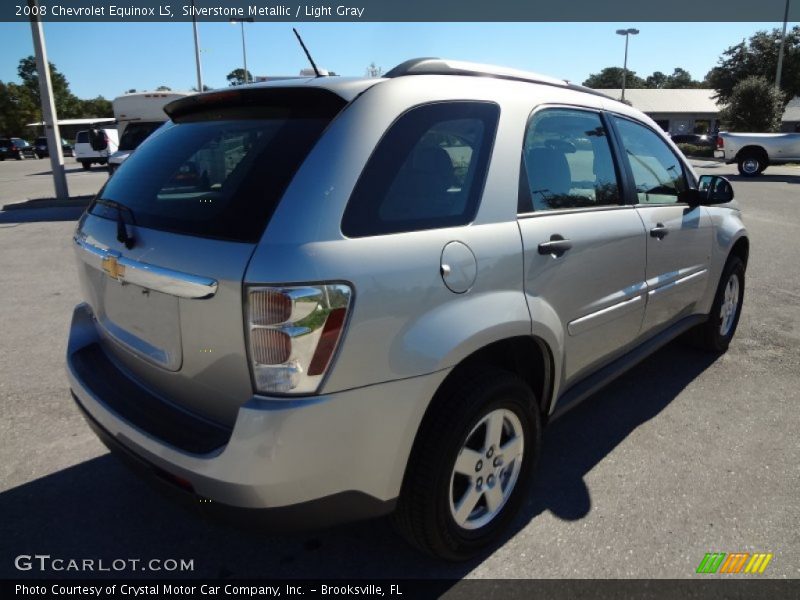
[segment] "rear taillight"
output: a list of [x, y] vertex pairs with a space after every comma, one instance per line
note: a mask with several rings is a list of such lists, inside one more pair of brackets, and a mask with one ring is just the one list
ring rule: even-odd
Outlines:
[[246, 311], [250, 364], [256, 391], [265, 394], [308, 394], [318, 391], [340, 341], [346, 320], [352, 294], [351, 287], [341, 284], [282, 287], [250, 287], [247, 292]]
[[716, 142], [716, 148], [719, 149], [723, 149], [724, 147], [724, 141], [722, 137], [718, 136]]

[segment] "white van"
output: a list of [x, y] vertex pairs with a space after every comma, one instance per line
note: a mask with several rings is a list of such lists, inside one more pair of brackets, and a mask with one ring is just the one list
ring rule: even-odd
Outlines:
[[112, 128], [95, 128], [77, 132], [76, 141], [74, 147], [74, 154], [76, 161], [80, 163], [85, 170], [90, 169], [92, 164], [99, 164], [103, 165], [107, 163], [110, 156], [116, 152], [119, 144], [119, 140], [117, 130]]
[[109, 159], [109, 172], [112, 173], [138, 146], [168, 119], [162, 108], [171, 101], [193, 94], [195, 92], [172, 91], [168, 92], [145, 92], [125, 94], [114, 99], [112, 104], [120, 141], [118, 149]]

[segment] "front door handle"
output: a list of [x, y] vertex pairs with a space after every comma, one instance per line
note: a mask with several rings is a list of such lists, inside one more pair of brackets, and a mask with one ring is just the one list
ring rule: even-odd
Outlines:
[[664, 238], [669, 232], [668, 228], [663, 225], [663, 223], [657, 223], [656, 226], [650, 229], [650, 236], [656, 238], [660, 240]]
[[560, 234], [555, 234], [551, 236], [550, 241], [540, 243], [538, 246], [538, 253], [541, 255], [552, 255], [555, 257], [560, 257], [567, 251], [572, 248], [571, 240], [565, 239]]

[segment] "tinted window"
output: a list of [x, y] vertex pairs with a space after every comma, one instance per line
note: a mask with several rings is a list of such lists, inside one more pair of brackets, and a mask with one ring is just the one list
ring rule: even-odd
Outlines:
[[47, 138], [45, 137], [38, 137], [40, 138], [36, 138], [35, 143], [37, 145], [46, 145], [47, 143]]
[[88, 131], [81, 131], [77, 133], [76, 142], [77, 143], [89, 143]]
[[676, 156], [665, 142], [655, 133], [644, 126], [622, 118], [615, 117], [615, 123], [619, 131], [633, 176], [639, 203], [659, 204], [679, 202], [678, 195], [687, 188], [683, 167]]
[[471, 222], [477, 212], [500, 109], [496, 104], [473, 102], [446, 102], [421, 106], [408, 111], [395, 122], [381, 140], [362, 173], [345, 211], [342, 224], [342, 232], [350, 238], [462, 225]]
[[[278, 90], [274, 89], [247, 94], [248, 106], [223, 106], [207, 109], [202, 105], [167, 125], [123, 163], [99, 194], [99, 199], [115, 201], [131, 209], [122, 213], [130, 214], [136, 225], [191, 235], [252, 242], [259, 239], [274, 209], [298, 167], [331, 119], [344, 106], [344, 101], [329, 92], [321, 90]], [[115, 219], [118, 211], [101, 203], [94, 203], [90, 210], [94, 214]]]
[[621, 203], [617, 174], [611, 152], [607, 132], [598, 113], [569, 109], [548, 109], [537, 112], [530, 121], [525, 137], [523, 149], [523, 180], [526, 176], [528, 180], [521, 185], [521, 196], [519, 206], [520, 212], [615, 205]]
[[131, 123], [127, 125], [120, 140], [119, 146], [118, 150], [134, 150], [149, 136], [158, 128], [164, 124], [161, 122], [146, 122], [144, 123]]

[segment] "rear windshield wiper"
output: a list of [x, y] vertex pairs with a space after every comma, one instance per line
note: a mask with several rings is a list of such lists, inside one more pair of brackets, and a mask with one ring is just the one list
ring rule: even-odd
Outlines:
[[133, 212], [129, 207], [116, 201], [108, 199], [99, 198], [95, 200], [97, 204], [101, 204], [117, 211], [117, 240], [121, 243], [128, 249], [132, 249], [135, 244], [135, 239], [133, 235], [128, 233], [126, 225], [122, 215], [125, 212], [129, 213], [131, 222], [135, 225], [135, 220]]

